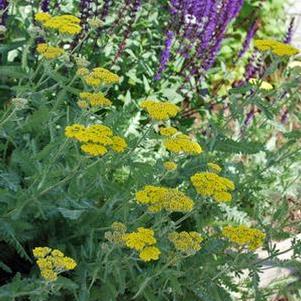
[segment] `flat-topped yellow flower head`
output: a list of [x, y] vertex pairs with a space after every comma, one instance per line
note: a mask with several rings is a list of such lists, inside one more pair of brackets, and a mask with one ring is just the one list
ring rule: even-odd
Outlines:
[[180, 110], [180, 108], [174, 104], [169, 102], [162, 102], [151, 100], [144, 100], [140, 105], [140, 107], [146, 111], [152, 119], [156, 120], [160, 120], [164, 121], [176, 116]]
[[194, 201], [183, 193], [177, 189], [157, 186], [147, 185], [141, 190], [136, 193], [136, 199], [137, 203], [147, 205], [149, 212], [155, 213], [160, 211], [165, 210], [169, 212], [189, 212], [193, 209]]
[[226, 178], [220, 176], [215, 173], [209, 172], [200, 172], [202, 173], [197, 173], [191, 177], [191, 181], [196, 190], [199, 195], [211, 197], [218, 202], [228, 202], [232, 200], [232, 196], [229, 192], [235, 189], [234, 183], [230, 180]]
[[41, 15], [41, 12], [40, 15], [36, 16], [36, 20], [38, 18], [44, 28], [49, 29], [57, 30], [59, 33], [71, 35], [75, 35], [81, 32], [82, 28], [80, 25], [80, 19], [72, 15], [50, 16]]
[[288, 44], [269, 39], [264, 39], [260, 40], [255, 40], [254, 43], [255, 47], [259, 50], [263, 52], [267, 51], [271, 51], [274, 54], [280, 56], [292, 56], [297, 55], [300, 51], [296, 48]]
[[86, 126], [79, 124], [73, 124], [65, 128], [65, 136], [69, 138], [74, 139], [82, 143], [81, 148], [82, 151], [92, 156], [102, 156], [110, 150], [117, 153], [123, 153], [127, 147], [127, 144], [123, 137], [118, 136], [114, 136], [113, 132], [110, 128], [106, 126], [101, 124], [97, 124]]
[[51, 46], [45, 43], [41, 43], [37, 45], [37, 52], [43, 56], [45, 58], [49, 60], [57, 58], [64, 54], [64, 50], [58, 47]]
[[185, 135], [181, 133], [179, 133], [171, 137], [164, 139], [163, 144], [167, 150], [173, 153], [179, 154], [184, 153], [184, 154], [197, 155], [203, 152], [202, 148], [197, 142], [192, 140], [188, 135]]
[[200, 234], [194, 231], [190, 232], [183, 231], [181, 232], [173, 232], [168, 235], [169, 240], [172, 242], [177, 250], [187, 254], [189, 255], [194, 254], [198, 251], [199, 251], [201, 247], [200, 245], [203, 240], [203, 239]]
[[[265, 81], [262, 81], [260, 85], [260, 89], [265, 90], [267, 90], [268, 91], [273, 89], [273, 86], [269, 83]], [[254, 78], [251, 78], [249, 81], [250, 84], [254, 85], [258, 85], [259, 82], [260, 81]]]
[[118, 75], [104, 68], [99, 67], [92, 69], [92, 72], [83, 77], [86, 84], [90, 86], [97, 87], [104, 84], [105, 85], [115, 84], [119, 83], [120, 79]]
[[60, 250], [48, 248], [49, 247], [37, 247], [33, 249], [33, 254], [37, 260], [35, 260], [41, 272], [41, 276], [47, 281], [52, 282], [57, 280], [59, 274], [65, 271], [74, 270], [77, 265], [76, 261], [73, 259], [64, 255]]
[[49, 13], [43, 12], [39, 12], [35, 14], [35, 20], [38, 22], [44, 23], [52, 18], [52, 17]]
[[128, 248], [134, 249], [138, 251], [142, 251], [144, 247], [153, 245], [157, 242], [154, 236], [154, 232], [153, 230], [149, 228], [139, 227], [136, 232], [129, 233], [125, 234], [124, 239], [125, 243]]
[[228, 226], [224, 227], [222, 231], [222, 235], [227, 238], [231, 241], [241, 246], [245, 246], [252, 251], [262, 246], [264, 240], [266, 235], [261, 231], [257, 229], [246, 227], [248, 226], [242, 225], [238, 225], [240, 226]]

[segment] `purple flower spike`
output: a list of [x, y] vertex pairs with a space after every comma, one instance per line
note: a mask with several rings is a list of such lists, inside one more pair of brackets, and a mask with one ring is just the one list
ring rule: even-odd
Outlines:
[[40, 6], [42, 11], [44, 12], [48, 12], [49, 10], [49, 8], [50, 0], [42, 0]]
[[0, 0], [0, 9], [1, 11], [5, 11], [3, 15], [2, 16], [1, 18], [0, 16], [0, 25], [5, 25], [5, 22], [7, 18], [7, 13], [8, 1], [6, 0]]
[[241, 50], [240, 51], [238, 55], [238, 59], [240, 59], [247, 51], [250, 45], [251, 41], [255, 35], [259, 27], [258, 26], [258, 21], [256, 20], [251, 26], [248, 31], [245, 39]]
[[284, 40], [284, 43], [289, 44], [291, 43], [293, 34], [294, 27], [295, 21], [295, 17], [293, 17], [290, 22], [290, 24], [288, 30], [288, 31]]
[[109, 10], [112, 4], [112, 0], [104, 0], [104, 2], [101, 13], [101, 20], [105, 20], [109, 13]]
[[168, 31], [166, 35], [165, 47], [161, 55], [160, 65], [157, 73], [155, 77], [155, 80], [160, 80], [161, 78], [162, 72], [165, 70], [170, 57], [170, 53], [174, 36], [174, 34], [172, 31]]

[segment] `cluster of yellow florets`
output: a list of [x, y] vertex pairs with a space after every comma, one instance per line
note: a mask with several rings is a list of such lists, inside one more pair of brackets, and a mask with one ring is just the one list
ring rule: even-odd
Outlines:
[[37, 260], [37, 264], [39, 267], [43, 278], [48, 281], [53, 281], [57, 280], [58, 274], [59, 274], [65, 271], [72, 270], [77, 266], [76, 261], [71, 258], [66, 256], [60, 251], [56, 249], [52, 249], [47, 247], [37, 247], [33, 250], [33, 254]]
[[95, 87], [98, 87], [103, 84], [106, 85], [119, 83], [120, 79], [119, 76], [104, 68], [99, 67], [92, 69], [91, 73], [87, 68], [80, 68], [77, 72], [77, 75], [83, 76], [83, 78], [87, 85]]
[[274, 54], [280, 56], [291, 56], [295, 55], [299, 53], [299, 50], [292, 46], [288, 44], [283, 43], [273, 40], [265, 39], [267, 40], [255, 40], [255, 42], [254, 43], [256, 48], [261, 51], [270, 51]]
[[234, 191], [235, 187], [234, 183], [230, 180], [226, 178], [220, 176], [215, 173], [207, 172], [202, 172], [194, 175], [191, 178], [192, 183], [195, 188], [199, 194], [203, 196], [207, 196], [211, 197], [218, 202], [228, 202], [232, 200], [232, 195], [227, 191]]
[[165, 148], [171, 152], [178, 154], [182, 153], [194, 155], [198, 155], [198, 154], [202, 153], [202, 149], [200, 145], [196, 142], [194, 141], [187, 135], [177, 132], [176, 134], [171, 137], [164, 139], [163, 144]]
[[164, 167], [167, 171], [172, 171], [177, 169], [177, 164], [175, 162], [169, 161], [167, 161], [163, 163]]
[[151, 100], [146, 100], [142, 102], [141, 101], [140, 107], [148, 112], [148, 113], [152, 119], [157, 120], [167, 120], [171, 118], [176, 116], [180, 110], [180, 108], [174, 104], [173, 104], [169, 102], [162, 102]]
[[109, 231], [105, 233], [105, 238], [112, 243], [123, 246], [125, 243], [124, 238], [125, 240], [125, 236], [127, 229], [127, 227], [122, 223], [118, 222], [114, 222], [111, 227], [113, 231]]
[[49, 60], [51, 59], [55, 59], [55, 58], [59, 57], [64, 54], [64, 50], [58, 47], [54, 47], [49, 45], [45, 43], [41, 43], [37, 45], [37, 52], [40, 54], [45, 58]]
[[136, 199], [137, 203], [142, 204], [148, 205], [148, 210], [151, 212], [158, 212], [164, 209], [169, 212], [188, 212], [193, 209], [194, 203], [192, 199], [191, 199], [182, 192], [177, 189], [147, 185], [144, 189], [136, 193]]
[[44, 28], [58, 30], [58, 32], [63, 33], [61, 34], [75, 35], [79, 33], [82, 29], [80, 25], [80, 19], [72, 15], [51, 16], [49, 13], [40, 12], [35, 15], [35, 20], [41, 23]]
[[[260, 84], [260, 89], [265, 90], [267, 90], [268, 91], [273, 89], [273, 86], [269, 83], [265, 81], [262, 81]], [[253, 78], [252, 77], [249, 81], [250, 84], [254, 85], [258, 85], [259, 82], [261, 82], [257, 79]]]
[[199, 233], [193, 231], [191, 232], [181, 231], [183, 232], [174, 232], [170, 233], [168, 237], [169, 239], [174, 245], [176, 249], [186, 254], [195, 254], [195, 252], [199, 251], [201, 247], [200, 244], [203, 240], [203, 239]]
[[158, 260], [161, 253], [159, 249], [158, 248], [154, 246], [157, 242], [154, 236], [154, 231], [151, 229], [146, 228], [142, 227], [139, 227], [136, 232], [128, 233], [124, 235], [124, 241], [126, 246], [139, 252], [139, 255], [140, 259], [146, 262], [153, 260]]
[[162, 136], [166, 136], [168, 137], [172, 136], [178, 132], [178, 130], [176, 128], [172, 127], [163, 127], [161, 128], [160, 129], [160, 133]]
[[65, 133], [66, 137], [74, 139], [82, 143], [81, 148], [84, 152], [92, 156], [101, 156], [107, 153], [109, 148], [115, 152], [119, 153], [124, 152], [127, 146], [126, 142], [123, 138], [118, 136], [114, 136], [112, 131], [109, 127], [99, 124], [91, 125], [87, 127], [81, 124], [74, 124], [65, 128]]
[[224, 227], [222, 231], [222, 235], [227, 238], [231, 241], [241, 246], [245, 246], [249, 248], [251, 251], [255, 250], [261, 246], [262, 246], [264, 240], [266, 235], [261, 231], [257, 229], [246, 227], [248, 226], [242, 225], [238, 225], [240, 226], [228, 226]]
[[213, 172], [217, 173], [221, 172], [222, 169], [218, 164], [210, 162], [207, 164], [208, 169]]
[[80, 95], [81, 100], [87, 103], [87, 107], [89, 105], [92, 107], [107, 107], [112, 105], [112, 102], [101, 93], [99, 91], [98, 93], [82, 92]]

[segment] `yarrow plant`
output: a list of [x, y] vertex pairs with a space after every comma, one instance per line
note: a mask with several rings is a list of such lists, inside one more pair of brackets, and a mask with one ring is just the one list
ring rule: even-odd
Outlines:
[[[185, 0], [157, 1], [130, 0], [93, 2], [89, 1], [62, 3], [43, 1], [32, 4], [32, 14], [25, 15], [29, 8], [22, 2], [0, 3], [5, 10], [5, 32], [0, 34], [0, 84], [2, 105], [0, 113], [0, 245], [0, 300], [81, 300], [85, 301], [108, 300], [204, 300], [225, 301], [244, 300], [269, 301], [270, 290], [261, 286], [259, 274], [269, 265], [281, 264], [293, 269], [301, 255], [300, 243], [294, 235], [300, 233], [299, 220], [294, 215], [299, 195], [298, 184], [300, 152], [300, 65], [296, 61], [299, 50], [271, 35], [265, 39], [256, 15], [247, 33], [241, 34], [239, 19], [232, 27], [241, 9], [243, 17], [251, 2], [222, 0], [190, 1]], [[254, 52], [255, 64], [250, 65], [238, 81], [222, 56], [225, 50], [235, 63], [248, 57], [247, 48]], [[212, 78], [216, 73], [229, 72], [229, 84], [222, 94]], [[277, 242], [284, 239], [292, 239], [288, 250], [278, 251]], [[235, 35], [246, 37], [236, 52], [231, 47]], [[291, 251], [293, 259], [282, 262], [277, 255]], [[215, 64], [218, 57], [222, 66]]]

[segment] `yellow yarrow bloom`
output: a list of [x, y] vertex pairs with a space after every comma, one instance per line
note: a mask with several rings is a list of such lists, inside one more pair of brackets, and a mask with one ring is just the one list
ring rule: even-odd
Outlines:
[[52, 17], [49, 13], [43, 12], [39, 12], [35, 14], [35, 19], [38, 23], [39, 22], [43, 23], [51, 19]]
[[176, 116], [180, 110], [180, 108], [174, 104], [173, 104], [169, 102], [162, 102], [151, 100], [144, 100], [140, 105], [141, 108], [148, 112], [148, 113], [152, 119], [157, 120], [167, 120], [171, 118]]
[[43, 23], [43, 26], [48, 29], [53, 29], [57, 30], [61, 33], [64, 34], [75, 35], [81, 32], [82, 29], [80, 25], [80, 19], [74, 16], [70, 15], [63, 15], [59, 16], [55, 16], [50, 18], [50, 19]]
[[283, 43], [273, 40], [265, 39], [267, 40], [255, 40], [254, 43], [256, 48], [261, 51], [270, 51], [274, 54], [280, 56], [291, 56], [295, 55], [299, 53], [299, 50], [296, 48], [288, 44]]
[[125, 245], [129, 248], [134, 249], [138, 251], [142, 251], [144, 247], [151, 246], [155, 244], [156, 240], [154, 236], [154, 232], [152, 229], [141, 227], [139, 227], [136, 232], [128, 233], [124, 235], [124, 237]]
[[50, 59], [54, 59], [58, 57], [59, 57], [64, 54], [64, 50], [58, 47], [54, 47], [49, 45], [45, 43], [41, 43], [37, 45], [37, 52], [47, 59], [50, 60]]
[[120, 79], [119, 76], [104, 68], [98, 67], [96, 68], [94, 68], [91, 73], [90, 73], [85, 76], [84, 77], [85, 82], [89, 85], [95, 87], [97, 87], [103, 84], [107, 85], [119, 83]]
[[84, 100], [88, 101], [91, 106], [92, 107], [96, 107], [101, 106], [99, 107], [107, 106], [111, 106], [112, 104], [112, 102], [108, 99], [101, 93], [93, 93], [87, 92], [84, 92], [80, 93], [80, 98]]
[[127, 143], [126, 143], [125, 139], [124, 139], [121, 137], [117, 136], [113, 136], [112, 138], [112, 142], [113, 142], [111, 147], [113, 151], [118, 152], [116, 153], [120, 153], [124, 152], [127, 147]]
[[199, 251], [201, 247], [200, 245], [203, 240], [203, 239], [199, 233], [193, 231], [191, 232], [181, 231], [183, 232], [173, 232], [168, 235], [169, 240], [173, 243], [176, 249], [184, 253], [189, 254], [193, 254], [198, 251]]
[[208, 167], [210, 171], [217, 173], [221, 172], [222, 168], [217, 164], [210, 162], [207, 164], [207, 168]]
[[51, 252], [51, 248], [45, 247], [37, 247], [33, 249], [33, 253], [34, 257], [38, 258], [42, 258], [49, 254]]
[[119, 153], [123, 152], [127, 148], [127, 144], [125, 140], [121, 137], [117, 136], [113, 136], [113, 133], [111, 129], [105, 125], [97, 124], [86, 127], [80, 124], [73, 124], [65, 128], [65, 136], [69, 138], [74, 139], [82, 143], [81, 147], [82, 151], [92, 156], [102, 156], [109, 151], [108, 147], [115, 152]]
[[244, 225], [240, 225], [238, 226], [228, 226], [224, 227], [222, 231], [222, 235], [230, 240], [230, 241], [235, 243], [241, 246], [245, 246], [247, 247], [252, 251], [253, 251], [262, 246], [264, 240], [266, 235], [261, 231], [257, 229], [253, 228], [250, 228]]
[[147, 262], [151, 261], [152, 260], [158, 260], [161, 253], [159, 249], [157, 247], [151, 246], [143, 249], [139, 254], [139, 258], [144, 261]]
[[66, 257], [61, 251], [56, 249], [52, 250], [51, 248], [45, 247], [37, 247], [33, 249], [33, 253], [36, 259], [37, 258], [36, 262], [41, 272], [41, 276], [47, 281], [53, 281], [57, 280], [58, 274], [65, 271], [72, 270], [76, 267], [77, 264], [75, 260], [69, 257]]
[[234, 183], [230, 180], [226, 178], [220, 176], [215, 173], [207, 172], [203, 172], [195, 174], [191, 177], [191, 181], [197, 192], [198, 193], [203, 196], [207, 196], [212, 197], [215, 201], [220, 202], [228, 202], [232, 200], [232, 195], [227, 191], [234, 191], [235, 187]]
[[103, 146], [98, 144], [89, 143], [81, 145], [81, 150], [87, 154], [91, 155], [92, 156], [102, 156], [108, 152], [108, 150], [107, 148]]
[[168, 137], [172, 136], [178, 132], [178, 130], [176, 128], [172, 127], [166, 127], [164, 128], [160, 128], [160, 133], [162, 136], [166, 136]]
[[177, 189], [147, 185], [143, 190], [137, 192], [135, 196], [137, 203], [141, 204], [148, 205], [148, 210], [153, 213], [158, 212], [164, 209], [169, 212], [189, 212], [193, 209], [194, 203], [192, 199], [191, 199], [182, 192]]
[[[262, 81], [260, 87], [260, 89], [265, 90], [272, 90], [273, 88], [273, 86], [269, 83], [265, 81]], [[255, 85], [259, 84], [258, 83], [258, 80], [254, 78], [252, 78], [249, 80], [250, 84]]]
[[164, 164], [163, 164], [165, 169], [168, 171], [172, 171], [177, 169], [177, 165], [176, 163], [171, 161], [166, 161], [168, 162], [164, 162]]
[[167, 150], [177, 154], [184, 153], [193, 155], [197, 155], [201, 153], [202, 153], [202, 149], [200, 145], [196, 142], [194, 141], [188, 136], [180, 133], [172, 137], [168, 138], [163, 141], [163, 144]]

